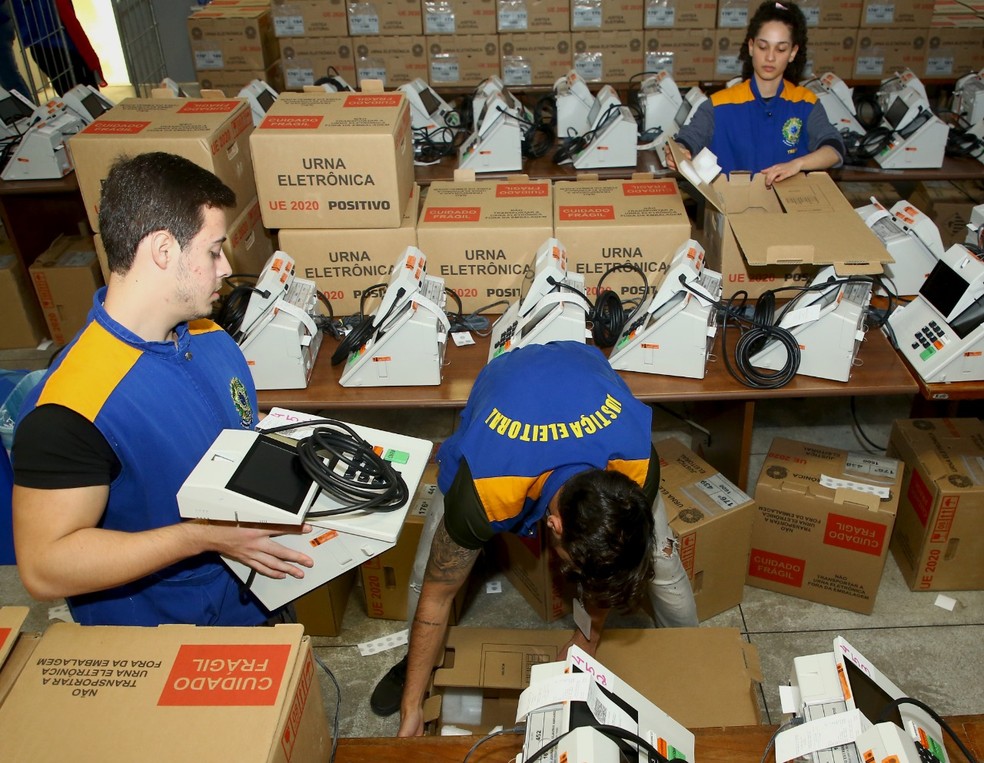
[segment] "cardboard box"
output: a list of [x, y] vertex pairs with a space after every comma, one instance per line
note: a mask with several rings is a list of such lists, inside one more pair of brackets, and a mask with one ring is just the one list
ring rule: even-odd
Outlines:
[[269, 7], [238, 7], [207, 7], [192, 13], [187, 20], [188, 30], [194, 65], [197, 71], [221, 69], [257, 69], [264, 70], [274, 63], [279, 56], [277, 42], [273, 32], [273, 25]]
[[420, 0], [349, 0], [347, 6], [349, 35], [385, 35], [389, 36], [406, 35], [421, 35], [423, 31]]
[[[598, 180], [588, 176], [576, 181], [554, 183], [554, 224], [556, 238], [567, 247], [568, 267], [584, 276], [587, 294], [592, 297], [597, 294], [598, 281], [614, 265], [635, 265], [643, 270], [651, 287], [657, 287], [677, 249], [691, 237], [691, 227], [676, 180], [669, 178], [655, 179], [646, 173], [635, 173], [630, 180]], [[605, 278], [604, 286], [613, 290], [624, 300], [629, 296], [642, 297], [647, 291], [638, 273], [622, 269]]]
[[755, 504], [751, 498], [678, 440], [669, 438], [657, 442], [655, 446], [660, 460], [660, 490], [670, 526], [679, 539], [680, 556], [694, 592], [698, 617], [702, 621], [739, 605], [743, 598], [745, 573], [748, 568], [752, 523], [755, 517]]
[[345, 0], [272, 0], [271, 9], [274, 33], [278, 37], [315, 37], [322, 36], [335, 37], [348, 34], [347, 7]]
[[418, 78], [427, 81], [429, 74], [425, 38], [420, 35], [414, 36], [382, 37], [352, 37], [355, 61], [356, 80], [359, 85], [367, 80], [381, 80], [387, 88], [395, 88], [400, 85], [409, 83]]
[[404, 94], [367, 90], [361, 93], [285, 93], [274, 103], [250, 139], [263, 222], [269, 228], [329, 228], [400, 227], [413, 185], [413, 152], [408, 105]]
[[980, 26], [965, 28], [948, 28], [932, 27], [929, 31], [928, 51], [924, 70], [916, 73], [926, 78], [958, 78], [968, 73], [984, 68], [984, 35]]
[[[0, 346], [2, 350], [36, 347], [47, 337], [47, 328], [36, 295], [18, 258], [12, 253], [5, 252], [0, 255], [0, 304], [4, 304], [4, 318], [0, 323]], [[4, 244], [4, 248], [9, 250], [9, 245]]]
[[[903, 477], [903, 467], [899, 461], [776, 437], [763, 464], [754, 495], [758, 507], [752, 529], [751, 551], [746, 581], [748, 585], [866, 614], [873, 610], [895, 520]], [[874, 489], [887, 490], [885, 498], [878, 495]]]
[[537, 34], [519, 32], [515, 33], [500, 33], [500, 48], [502, 79], [507, 86], [542, 85], [553, 85], [556, 80], [569, 72], [572, 65], [571, 34], [567, 32], [546, 32]]
[[715, 56], [713, 78], [719, 80], [728, 80], [732, 78], [741, 76], [743, 67], [739, 54], [745, 40], [745, 31], [744, 27], [740, 29], [718, 29], [715, 35]]
[[227, 237], [223, 247], [234, 273], [259, 274], [269, 258], [277, 248], [276, 236], [263, 225], [259, 200], [255, 198], [248, 208], [234, 220], [229, 220], [227, 226]]
[[940, 181], [923, 181], [918, 183], [908, 199], [916, 208], [931, 217], [939, 229], [945, 250], [956, 243], [964, 243], [968, 232], [967, 225], [974, 207], [984, 202], [984, 186], [974, 182]]
[[620, 30], [637, 32], [642, 29], [643, 17], [643, 0], [571, 0], [571, 32], [582, 32], [587, 30], [610, 31]]
[[[428, 510], [438, 501], [443, 502], [444, 498], [433, 481], [436, 477], [436, 468], [428, 467], [413, 504], [408, 513], [396, 545], [391, 549], [363, 563], [360, 570], [366, 613], [370, 618], [406, 621], [408, 617], [408, 593], [419, 543], [421, 539]], [[468, 587], [464, 584], [453, 601], [449, 617], [449, 624], [453, 625], [459, 621]]]
[[905, 480], [891, 544], [892, 553], [911, 590], [978, 590], [984, 588], [984, 482], [980, 471], [984, 450], [984, 426], [979, 419], [936, 419], [898, 420], [894, 422], [888, 452], [905, 462]]
[[297, 622], [304, 626], [304, 632], [311, 636], [333, 637], [340, 634], [347, 604], [351, 590], [356, 578], [356, 569], [351, 569], [295, 600], [294, 605], [297, 617]]
[[[859, 0], [805, 0], [798, 4], [806, 19], [808, 28], [810, 26], [809, 42], [812, 46], [814, 29], [824, 27], [857, 27], [861, 17], [861, 4]], [[717, 22], [718, 28], [725, 28], [745, 30], [750, 20], [760, 4], [760, 0], [719, 0]]]
[[560, 572], [560, 560], [551, 549], [548, 539], [549, 528], [541, 521], [536, 537], [523, 537], [510, 533], [496, 534], [487, 546], [498, 568], [502, 570], [509, 581], [537, 613], [544, 622], [552, 622], [571, 612], [571, 602], [576, 593]]
[[56, 622], [45, 632], [0, 710], [0, 734], [4, 740], [4, 756], [12, 760], [51, 761], [68, 759], [111, 762], [147, 759], [149, 751], [164, 751], [169, 761], [231, 760], [273, 763], [328, 759], [331, 739], [310, 644], [300, 625], [280, 625], [270, 628], [200, 628], [172, 624], [155, 628], [86, 626]]
[[729, 177], [720, 174], [710, 186], [704, 182], [694, 188], [708, 201], [703, 226], [708, 267], [723, 273], [723, 295], [726, 299], [741, 289], [747, 291], [750, 297], [757, 297], [769, 289], [809, 282], [818, 265], [835, 264], [840, 275], [881, 273], [883, 263], [892, 261], [880, 239], [866, 226], [826, 173], [818, 172], [797, 175], [767, 189], [761, 174], [753, 176], [743, 172], [735, 172]]
[[[761, 675], [757, 651], [735, 628], [676, 628], [668, 629], [606, 629], [597, 652], [597, 660], [686, 728], [745, 726], [759, 724], [758, 691]], [[528, 685], [531, 664], [563, 660], [561, 650], [571, 636], [568, 630], [519, 630], [462, 628], [449, 629], [444, 665], [435, 672], [434, 685], [438, 691], [460, 688], [481, 688], [483, 696], [482, 719], [472, 730], [483, 734], [495, 725], [513, 726], [519, 693]]]
[[572, 34], [573, 50], [573, 67], [586, 81], [627, 81], [634, 75], [643, 70], [643, 31], [580, 31]]
[[883, 28], [866, 28], [858, 30], [858, 40], [855, 52], [855, 64], [853, 80], [880, 80], [891, 76], [908, 68], [915, 72], [925, 71], [928, 52], [928, 28], [893, 27]]
[[497, 6], [496, 0], [422, 0], [423, 28], [424, 35], [453, 35], [457, 34], [478, 35], [496, 34], [497, 30], [496, 14]]
[[452, 35], [428, 36], [426, 40], [428, 55], [429, 81], [433, 86], [450, 85], [465, 85], [472, 86], [493, 76], [499, 76], [500, 68], [498, 38], [497, 34], [475, 35]]
[[253, 168], [248, 142], [254, 124], [248, 103], [244, 99], [214, 100], [182, 98], [131, 98], [123, 101], [90, 124], [67, 142], [75, 166], [77, 178], [92, 232], [99, 233], [98, 206], [102, 184], [115, 160], [124, 155], [133, 156], [144, 152], [161, 151], [179, 155], [214, 173], [236, 193], [237, 205], [230, 213], [235, 217], [242, 213], [256, 195]]
[[687, 2], [683, 0], [644, 0], [643, 12], [645, 29], [687, 29], [710, 30], [716, 26], [717, 3], [710, 0], [697, 0], [693, 2]]
[[569, 32], [571, 25], [571, 0], [497, 0], [497, 30], [500, 34], [518, 32]]
[[271, 66], [266, 69], [230, 70], [221, 69], [197, 72], [197, 80], [201, 90], [216, 90], [221, 92], [228, 98], [235, 98], [246, 85], [257, 79], [264, 81], [279, 93], [284, 89], [283, 68], [281, 60], [277, 59]]
[[280, 229], [279, 234], [280, 247], [294, 258], [296, 275], [313, 281], [329, 301], [336, 316], [358, 314], [363, 291], [379, 283], [388, 283], [390, 271], [407, 247], [417, 245], [416, 222], [419, 188], [414, 185], [414, 197], [407, 205], [402, 225], [398, 228], [334, 229]]
[[427, 255], [428, 274], [444, 278], [446, 287], [454, 290], [461, 298], [463, 311], [470, 312], [500, 300], [516, 301], [521, 295], [524, 275], [531, 272], [536, 251], [553, 233], [552, 187], [549, 181], [529, 181], [524, 175], [501, 181], [448, 181], [431, 183], [417, 225], [418, 247]]
[[94, 294], [104, 284], [92, 237], [62, 236], [58, 237], [46, 251], [40, 255], [28, 269], [51, 337], [57, 344], [63, 345], [70, 341], [84, 324], [87, 316], [92, 307]]
[[858, 33], [857, 28], [833, 28], [826, 27], [810, 30], [808, 38], [806, 73], [818, 76], [831, 71], [846, 81], [853, 78], [855, 52]]
[[287, 37], [279, 39], [284, 85], [285, 89], [298, 91], [307, 86], [313, 86], [316, 81], [328, 75], [328, 71], [332, 68], [353, 88], [357, 81], [353, 46], [350, 38], [334, 36], [302, 37]]
[[935, 3], [931, 0], [863, 0], [859, 23], [861, 28], [886, 27], [916, 27], [925, 29], [931, 22]]
[[25, 606], [1, 606], [0, 611], [0, 706], [2, 706], [12, 687], [38, 642], [40, 635], [20, 633], [30, 609]]
[[662, 29], [646, 31], [644, 39], [645, 54], [644, 59], [645, 71], [653, 72], [667, 70], [678, 85], [693, 84], [713, 78], [715, 62], [715, 34], [713, 30], [691, 29]]

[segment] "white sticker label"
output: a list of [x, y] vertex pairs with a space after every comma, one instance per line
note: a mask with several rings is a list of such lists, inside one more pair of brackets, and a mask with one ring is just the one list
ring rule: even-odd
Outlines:
[[855, 63], [855, 72], [856, 76], [881, 76], [884, 70], [884, 55], [868, 55], [866, 56], [858, 56]]
[[675, 22], [675, 8], [671, 7], [664, 7], [654, 4], [650, 4], [646, 9], [645, 28], [665, 28], [672, 27]]
[[574, 65], [575, 70], [585, 81], [598, 81], [602, 79], [603, 73], [603, 66], [601, 56], [593, 54], [579, 54], [575, 56]]
[[426, 34], [455, 34], [455, 14], [452, 12], [428, 12], [425, 17]]
[[650, 72], [667, 71], [672, 77], [673, 73], [673, 55], [662, 52], [648, 52], [645, 57], [645, 63], [646, 71]]
[[299, 15], [289, 15], [281, 16], [279, 15], [274, 17], [274, 29], [276, 37], [286, 37], [303, 36], [305, 33], [305, 28], [303, 16]]
[[454, 83], [460, 81], [459, 65], [457, 61], [432, 61], [430, 66], [431, 76], [431, 81], [435, 83]]
[[841, 489], [848, 489], [867, 494], [875, 495], [883, 499], [888, 499], [890, 496], [890, 489], [884, 486], [876, 485], [837, 478], [825, 474], [821, 474], [820, 479], [820, 485], [834, 490]]
[[475, 341], [471, 333], [466, 331], [458, 331], [451, 334], [452, 339], [456, 346], [466, 346], [475, 344]]
[[382, 81], [385, 86], [386, 82], [386, 75], [387, 73], [385, 67], [369, 65], [367, 66], [358, 68], [357, 72], [358, 78], [360, 82], [367, 79], [376, 79]]
[[314, 73], [313, 68], [297, 67], [285, 68], [285, 83], [288, 89], [297, 89], [314, 84]]
[[748, 20], [748, 7], [739, 7], [737, 8], [722, 8], [720, 11], [719, 26], [722, 28], [746, 28]]
[[504, 84], [509, 86], [532, 85], [532, 72], [530, 64], [525, 62], [516, 62], [503, 65], [503, 76]]
[[874, 477], [895, 480], [898, 473], [899, 463], [896, 459], [883, 458], [861, 453], [848, 453], [845, 464], [845, 470]]
[[350, 31], [351, 35], [379, 35], [379, 19], [377, 15], [364, 14], [359, 15], [353, 15], [349, 17]]
[[572, 10], [572, 29], [600, 29], [602, 24], [602, 14], [600, 6], [575, 6]]
[[820, 7], [805, 7], [801, 4], [800, 7], [803, 12], [807, 22], [807, 27], [815, 27], [819, 26], [820, 16]]
[[708, 496], [713, 502], [724, 510], [728, 510], [749, 503], [751, 498], [719, 473], [714, 474], [696, 483], [696, 487]]
[[367, 656], [379, 653], [408, 644], [408, 630], [405, 629], [396, 633], [369, 641], [360, 643], [357, 646], [361, 656]]
[[951, 55], [939, 55], [937, 56], [930, 56], [927, 60], [925, 71], [927, 76], [948, 76], [954, 73], [955, 58]]
[[223, 55], [220, 49], [211, 51], [195, 51], [195, 68], [201, 70], [211, 70], [223, 68]]
[[575, 624], [589, 642], [591, 638], [591, 619], [584, 606], [578, 598], [574, 598], [572, 605], [572, 613]]
[[894, 23], [894, 3], [872, 4], [867, 5], [865, 20], [865, 24], [890, 24]]
[[[499, 8], [498, 17], [498, 28], [500, 32], [505, 31], [525, 31], [528, 27], [528, 15], [526, 9], [518, 10], [507, 10]], [[530, 83], [520, 83], [524, 85]]]
[[735, 76], [741, 72], [741, 67], [739, 58], [737, 54], [731, 55], [721, 55], [716, 57], [716, 71], [718, 75], [729, 77]]

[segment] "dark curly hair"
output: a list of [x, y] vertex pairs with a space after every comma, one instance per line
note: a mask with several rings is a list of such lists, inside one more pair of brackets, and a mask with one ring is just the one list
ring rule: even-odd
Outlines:
[[626, 608], [631, 606], [654, 575], [652, 558], [655, 542], [655, 530], [651, 503], [639, 485], [620, 472], [593, 469], [575, 475], [561, 487], [558, 497], [558, 508], [562, 525], [561, 544], [570, 558], [561, 563], [565, 576], [578, 587], [583, 600], [604, 608]]
[[793, 45], [799, 48], [796, 57], [788, 64], [783, 77], [797, 85], [802, 80], [807, 58], [807, 24], [805, 16], [796, 4], [789, 2], [764, 2], [758, 8], [749, 23], [744, 42], [739, 51], [739, 58], [742, 63], [742, 77], [745, 81], [753, 76], [752, 60], [748, 48], [748, 43], [756, 38], [763, 24], [773, 21], [778, 21], [787, 25], [791, 32]]
[[114, 162], [102, 187], [99, 211], [99, 223], [110, 271], [124, 275], [131, 267], [139, 244], [147, 235], [159, 231], [168, 231], [174, 236], [181, 248], [185, 248], [204, 226], [204, 208], [233, 208], [236, 202], [235, 193], [211, 172], [180, 156], [161, 152], [150, 152], [131, 157], [121, 156]]

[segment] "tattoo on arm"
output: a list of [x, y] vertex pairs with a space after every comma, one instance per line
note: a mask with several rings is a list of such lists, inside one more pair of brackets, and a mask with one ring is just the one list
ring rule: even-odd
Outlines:
[[466, 578], [478, 556], [479, 550], [466, 549], [454, 542], [449, 536], [442, 520], [438, 527], [433, 541], [425, 575], [426, 580], [448, 584], [458, 583]]

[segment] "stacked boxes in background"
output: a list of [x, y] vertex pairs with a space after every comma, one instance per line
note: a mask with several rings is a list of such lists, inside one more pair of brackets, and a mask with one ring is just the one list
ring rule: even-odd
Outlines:
[[221, 90], [226, 96], [235, 96], [246, 85], [254, 79], [266, 81], [277, 91], [283, 89], [277, 42], [274, 34], [269, 3], [254, 0], [250, 3], [214, 3], [191, 14], [188, 19], [188, 30], [195, 67], [201, 88]]
[[290, 90], [299, 90], [329, 75], [331, 71], [338, 74], [353, 88], [356, 84], [352, 42], [348, 35], [346, 0], [272, 0], [272, 10], [274, 33], [278, 40], [283, 69], [284, 87]]
[[17, 257], [10, 250], [6, 242], [0, 250], [0, 304], [4, 305], [4, 319], [0, 323], [0, 350], [36, 347], [48, 336], [45, 321], [23, 267]]
[[94, 293], [104, 284], [92, 236], [60, 236], [30, 265], [29, 270], [48, 328], [49, 335], [56, 344], [63, 345], [70, 341], [83, 325], [92, 306]]
[[[248, 103], [243, 99], [131, 98], [121, 102], [68, 141], [91, 228], [99, 234], [98, 205], [102, 184], [115, 160], [124, 155], [131, 156], [145, 152], [162, 151], [179, 155], [214, 173], [236, 193], [236, 207], [227, 211], [227, 228], [230, 234], [223, 246], [234, 272], [256, 272], [275, 249], [274, 240], [261, 224], [249, 142], [253, 121]], [[96, 238], [97, 251], [102, 243]]]
[[753, 524], [747, 583], [753, 586], [866, 614], [872, 613], [888, 550], [903, 483], [903, 464], [894, 458], [877, 457], [776, 437], [763, 464], [754, 495], [758, 508]]

